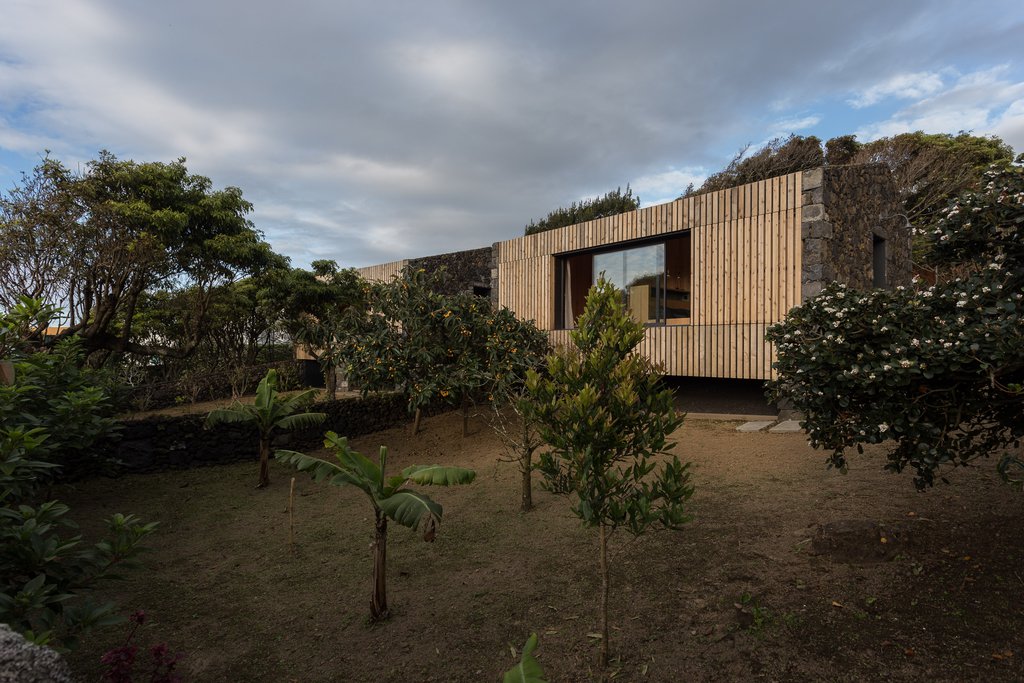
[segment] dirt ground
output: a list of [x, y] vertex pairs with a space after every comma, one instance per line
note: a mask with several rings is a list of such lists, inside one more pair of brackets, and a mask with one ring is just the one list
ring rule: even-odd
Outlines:
[[[289, 549], [288, 489], [292, 472], [274, 462], [271, 488], [255, 491], [256, 463], [86, 482], [59, 493], [82, 522], [122, 510], [162, 523], [141, 568], [103, 593], [127, 613], [143, 608], [151, 619], [140, 635], [141, 645], [163, 641], [186, 654], [181, 666], [190, 681], [497, 681], [532, 631], [540, 634], [537, 655], [550, 681], [595, 681], [597, 615], [597, 533], [580, 527], [564, 499], [536, 490], [534, 512], [520, 514], [516, 466], [498, 461], [499, 443], [483, 422], [464, 440], [458, 414], [430, 418], [417, 438], [400, 428], [353, 440], [368, 455], [383, 443], [390, 447], [390, 469], [436, 462], [474, 467], [479, 475], [471, 486], [429, 491], [445, 508], [443, 524], [433, 545], [401, 527], [392, 528], [389, 550], [390, 622], [367, 625], [371, 566], [372, 512], [361, 491], [316, 483], [298, 474], [294, 550]], [[947, 475], [952, 483], [918, 494], [909, 476], [884, 473], [882, 450], [855, 457], [848, 476], [824, 468], [824, 454], [810, 450], [802, 434], [736, 433], [736, 423], [690, 420], [676, 434], [678, 456], [693, 463], [693, 521], [680, 531], [654, 533], [636, 540], [621, 532], [612, 537], [611, 675], [622, 681], [866, 681], [1016, 681], [1024, 678], [1024, 496], [999, 482], [992, 461]], [[120, 627], [94, 632], [69, 661], [88, 680], [98, 680], [100, 655], [124, 637]]]

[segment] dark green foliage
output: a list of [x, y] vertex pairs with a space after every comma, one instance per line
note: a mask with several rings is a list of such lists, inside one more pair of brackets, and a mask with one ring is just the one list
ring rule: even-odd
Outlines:
[[280, 450], [275, 453], [276, 458], [311, 474], [316, 482], [326, 482], [337, 486], [351, 485], [361, 490], [368, 498], [375, 513], [375, 537], [373, 545], [374, 565], [374, 582], [370, 608], [371, 621], [386, 619], [390, 614], [387, 602], [386, 581], [386, 560], [388, 519], [414, 530], [422, 530], [424, 541], [433, 542], [441, 521], [443, 510], [442, 506], [420, 492], [407, 488], [408, 484], [445, 486], [468, 484], [475, 479], [475, 471], [464, 468], [434, 465], [426, 466], [416, 465], [405, 468], [399, 475], [387, 476], [387, 448], [381, 446], [377, 464], [350, 448], [347, 439], [332, 432], [327, 432], [324, 444], [326, 448], [333, 449], [337, 462], [327, 461], [297, 452]]
[[84, 367], [84, 354], [79, 338], [64, 339], [48, 353], [33, 353], [14, 358], [15, 382], [10, 385], [0, 384], [0, 425], [28, 430], [37, 429], [48, 436], [38, 448], [47, 462], [62, 466], [61, 474], [72, 477], [103, 472], [111, 463], [92, 448], [97, 441], [116, 432], [119, 427], [114, 419], [115, 407], [108, 378], [104, 373]]
[[771, 328], [767, 338], [777, 346], [779, 378], [770, 385], [775, 399], [788, 399], [803, 415], [813, 446], [831, 450], [830, 464], [846, 469], [846, 449], [867, 443], [894, 442], [887, 467], [895, 471], [913, 467], [917, 487], [930, 486], [943, 467], [969, 464], [977, 458], [1003, 453], [998, 468], [1008, 480], [1024, 465], [1020, 456], [1004, 450], [1018, 444], [1024, 433], [1024, 215], [1024, 168], [995, 166], [983, 174], [982, 185], [946, 205], [939, 218], [923, 235], [934, 263], [961, 267], [964, 276], [926, 288], [861, 293], [836, 285], [789, 313], [785, 321]]
[[688, 188], [684, 196], [717, 191], [786, 174], [818, 167], [824, 165], [825, 159], [819, 138], [812, 136], [807, 137], [792, 135], [786, 138], [781, 137], [773, 139], [755, 152], [748, 154], [749, 146], [740, 150], [725, 169], [709, 176], [698, 189]]
[[531, 323], [520, 321], [507, 309], [493, 311], [488, 300], [466, 294], [440, 294], [446, 274], [444, 270], [429, 274], [421, 269], [407, 269], [389, 283], [374, 283], [367, 287], [368, 315], [352, 327], [341, 352], [347, 361], [346, 367], [348, 378], [365, 391], [399, 389], [407, 396], [410, 412], [432, 405], [443, 404], [462, 406], [493, 396], [493, 391], [513, 381], [518, 368], [546, 348], [546, 338]]
[[367, 299], [370, 289], [353, 269], [339, 270], [335, 261], [314, 261], [312, 272], [294, 268], [288, 275], [283, 288], [287, 292], [282, 323], [293, 339], [318, 361], [323, 372], [329, 396], [334, 398], [337, 381], [336, 373], [350, 351], [349, 343], [353, 336], [366, 328]]
[[856, 139], [856, 135], [844, 135], [829, 139], [825, 144], [825, 163], [830, 166], [843, 165], [853, 163], [858, 152], [862, 146]]
[[652, 459], [666, 454], [672, 445], [667, 437], [682, 424], [682, 417], [675, 412], [673, 392], [660, 386], [660, 374], [648, 358], [632, 352], [644, 337], [644, 327], [630, 318], [623, 307], [621, 293], [603, 279], [591, 289], [577, 327], [571, 334], [573, 347], [559, 349], [548, 358], [548, 377], [530, 370], [526, 384], [532, 399], [531, 411], [550, 450], [542, 454], [537, 469], [543, 474], [547, 487], [554, 492], [573, 496], [573, 511], [587, 527], [600, 529], [601, 616], [602, 634], [600, 665], [606, 666], [608, 650], [607, 605], [608, 588], [606, 535], [621, 527], [637, 536], [656, 526], [676, 529], [689, 519], [684, 503], [692, 494], [688, 470], [674, 455], [659, 466]]
[[631, 189], [627, 183], [626, 192], [621, 191], [621, 187], [607, 193], [601, 197], [574, 202], [567, 208], [558, 208], [551, 212], [542, 220], [530, 223], [525, 229], [525, 234], [529, 235], [600, 218], [625, 213], [636, 210], [640, 204], [640, 197], [634, 196]]
[[312, 403], [317, 393], [314, 388], [290, 395], [280, 395], [277, 390], [277, 373], [272, 368], [258, 385], [254, 402], [250, 404], [236, 402], [229, 408], [212, 410], [208, 415], [206, 421], [207, 428], [220, 424], [251, 423], [255, 426], [259, 436], [259, 451], [260, 472], [257, 488], [263, 488], [269, 485], [269, 464], [271, 440], [275, 431], [281, 430], [304, 429], [321, 424], [327, 416], [323, 413], [297, 412], [302, 408]]
[[76, 341], [64, 340], [52, 354], [37, 353], [24, 355], [17, 361], [15, 383], [0, 387], [0, 542], [0, 621], [8, 623], [32, 641], [62, 648], [73, 647], [79, 634], [89, 628], [117, 621], [110, 605], [97, 605], [87, 599], [88, 589], [102, 580], [115, 577], [119, 569], [132, 566], [142, 540], [156, 528], [129, 515], [114, 514], [108, 522], [108, 537], [90, 545], [79, 535], [67, 533], [74, 528], [67, 506], [54, 500], [42, 502], [42, 492], [66, 463], [81, 467], [86, 463], [80, 454], [113, 430], [107, 390], [96, 382], [96, 373], [79, 370], [81, 351]]
[[[965, 132], [955, 134], [928, 134], [918, 131], [861, 143], [853, 135], [837, 136], [822, 144], [818, 138], [793, 135], [772, 140], [755, 152], [748, 154], [748, 148], [741, 149], [724, 170], [710, 175], [700, 188], [689, 187], [683, 196], [721, 190], [777, 176], [827, 165], [878, 163], [890, 168], [903, 205], [902, 212], [911, 224], [920, 228], [935, 220], [938, 213], [952, 197], [965, 190], [978, 187], [982, 174], [990, 164], [1008, 162], [1013, 158], [1013, 150], [999, 138], [975, 136]], [[918, 260], [924, 258], [924, 252], [917, 248]]]
[[[245, 275], [286, 264], [286, 259], [273, 253], [246, 217], [252, 208], [237, 188], [214, 190], [208, 177], [188, 174], [183, 158], [171, 163], [138, 163], [103, 152], [78, 176], [48, 156], [22, 184], [0, 199], [0, 301], [8, 307], [22, 294], [69, 307], [61, 335], [80, 334], [87, 352], [128, 352], [151, 356], [188, 356], [210, 328], [205, 324], [212, 291]], [[185, 324], [177, 335], [178, 343], [170, 347], [157, 338], [141, 339], [134, 329], [136, 309], [145, 292], [172, 291], [181, 297]]]
[[542, 454], [538, 468], [552, 491], [574, 496], [573, 510], [587, 526], [623, 527], [634, 535], [642, 534], [655, 524], [675, 529], [688, 520], [683, 504], [690, 494], [686, 469], [674, 455], [653, 478], [647, 478], [657, 467], [651, 459], [670, 450], [669, 435], [683, 423], [675, 410], [672, 392], [660, 385], [660, 373], [645, 356], [631, 353], [643, 338], [645, 328], [631, 319], [622, 306], [620, 292], [603, 280], [590, 290], [585, 309], [571, 335], [573, 347], [561, 348], [548, 358], [548, 377], [530, 371], [527, 384], [540, 425], [540, 433], [552, 450]]

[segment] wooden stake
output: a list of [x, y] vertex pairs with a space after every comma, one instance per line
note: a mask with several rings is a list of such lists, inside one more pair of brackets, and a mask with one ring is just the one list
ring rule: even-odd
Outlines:
[[292, 552], [295, 550], [294, 541], [294, 517], [293, 513], [294, 509], [294, 495], [296, 478], [292, 476], [290, 485], [289, 506], [288, 505], [289, 513], [289, 545]]

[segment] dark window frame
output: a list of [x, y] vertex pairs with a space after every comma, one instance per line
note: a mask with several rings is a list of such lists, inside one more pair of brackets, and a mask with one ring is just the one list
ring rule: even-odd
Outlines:
[[[555, 261], [554, 284], [554, 329], [558, 330], [575, 329], [566, 325], [565, 294], [565, 281], [567, 264], [570, 259], [581, 256], [588, 255], [592, 257], [604, 254], [619, 252], [656, 245], [666, 245], [662, 273], [658, 276], [660, 284], [656, 293], [657, 318], [653, 321], [645, 322], [646, 327], [686, 326], [692, 323], [669, 322], [679, 318], [667, 318], [667, 304], [665, 296], [669, 254], [667, 243], [673, 240], [687, 238], [691, 239], [690, 246], [689, 259], [686, 264], [690, 279], [689, 288], [686, 292], [686, 300], [689, 304], [692, 318], [693, 265], [692, 250], [692, 230], [688, 229], [642, 239], [617, 242], [593, 248], [581, 249], [553, 254]], [[592, 281], [595, 274], [592, 269], [591, 276]]]

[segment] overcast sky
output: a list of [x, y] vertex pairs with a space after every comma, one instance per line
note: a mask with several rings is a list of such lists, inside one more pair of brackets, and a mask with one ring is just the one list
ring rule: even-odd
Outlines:
[[861, 140], [913, 130], [997, 135], [1024, 152], [1024, 2], [751, 0], [619, 2], [549, 0], [396, 2], [223, 0], [0, 0], [0, 187], [7, 189], [48, 150], [74, 168], [104, 150], [139, 161], [168, 161], [185, 156], [191, 172], [209, 176], [217, 187], [238, 186], [256, 207], [251, 218], [274, 248], [301, 266], [325, 257], [349, 267], [481, 246], [522, 235], [523, 225], [562, 205], [630, 183], [646, 206], [675, 198], [686, 186], [723, 167], [741, 146], [792, 133], [823, 138], [855, 132]]

